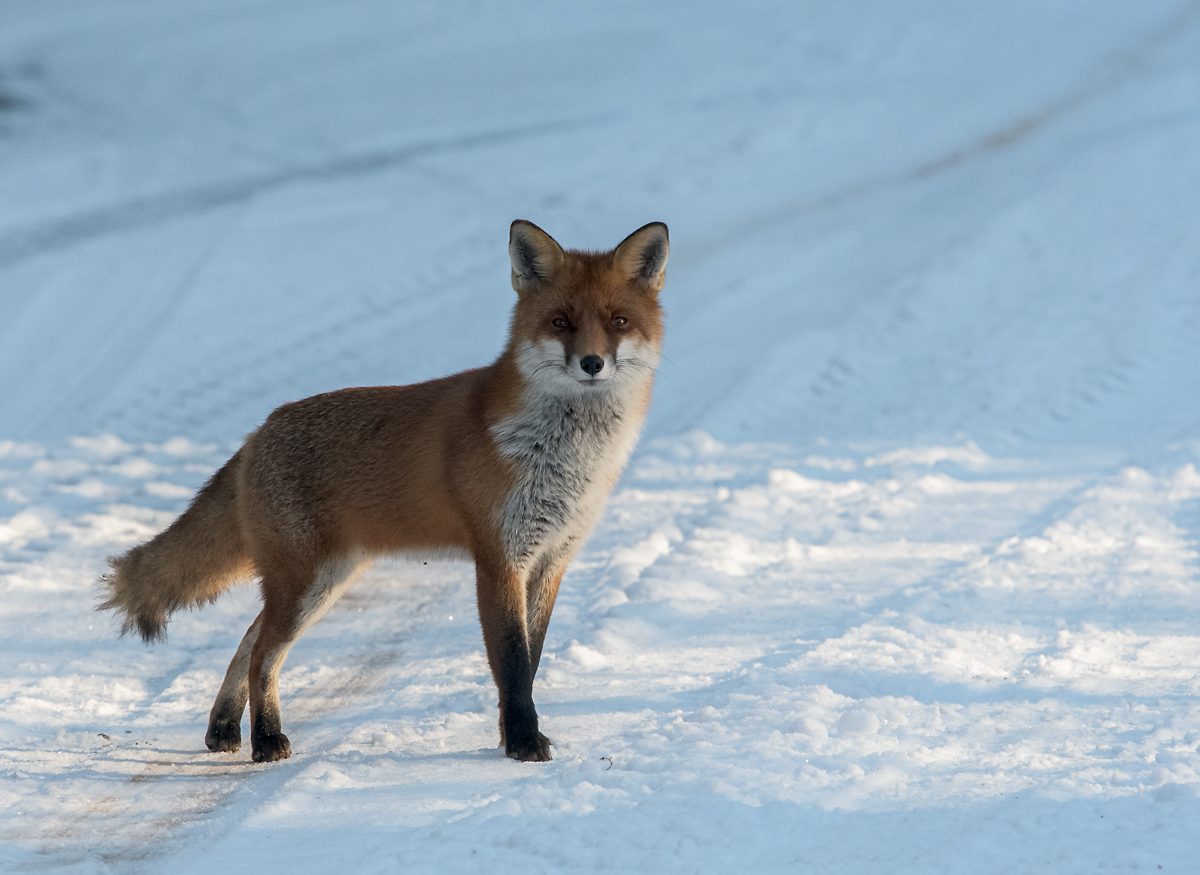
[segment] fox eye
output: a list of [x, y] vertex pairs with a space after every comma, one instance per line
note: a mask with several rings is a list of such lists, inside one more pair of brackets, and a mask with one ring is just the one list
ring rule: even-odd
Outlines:
[[615, 316], [612, 321], [615, 326], [625, 326], [628, 322], [627, 318], [622, 316]]
[[552, 324], [555, 328], [562, 329], [569, 327], [569, 323], [567, 319], [563, 317], [556, 317], [552, 322]]

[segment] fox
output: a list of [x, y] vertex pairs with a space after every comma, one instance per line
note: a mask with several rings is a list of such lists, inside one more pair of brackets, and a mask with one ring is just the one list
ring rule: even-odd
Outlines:
[[499, 737], [506, 756], [525, 763], [551, 761], [550, 741], [540, 730], [532, 689], [561, 578], [591, 532], [637, 441], [648, 410], [662, 348], [663, 316], [659, 302], [669, 250], [668, 228], [661, 221], [644, 225], [607, 252], [566, 250], [534, 223], [516, 219], [509, 229], [510, 280], [516, 295], [506, 345], [494, 364], [412, 385], [347, 388], [277, 407], [197, 493], [185, 511], [159, 535], [110, 560], [98, 609], [116, 611], [123, 634], [136, 631], [147, 644], [162, 640], [171, 614], [211, 602], [232, 585], [258, 578], [263, 606], [237, 647], [209, 715], [205, 744], [214, 753], [240, 750], [242, 718], [249, 702], [252, 761], [261, 763], [290, 758], [291, 743], [284, 733], [278, 688], [280, 669], [293, 643], [323, 616], [373, 559], [389, 554], [415, 559], [458, 558], [474, 562], [478, 614], [490, 671], [498, 692]]

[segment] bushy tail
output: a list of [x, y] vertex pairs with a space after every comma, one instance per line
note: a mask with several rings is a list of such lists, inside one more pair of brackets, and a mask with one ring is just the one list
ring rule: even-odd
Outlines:
[[167, 529], [149, 541], [109, 560], [112, 571], [101, 579], [109, 597], [97, 609], [114, 609], [122, 614], [122, 635], [135, 629], [146, 642], [164, 639], [167, 617], [181, 608], [212, 601], [239, 579], [252, 573], [253, 565], [247, 553], [236, 512], [236, 485], [240, 451], [208, 480], [182, 515]]

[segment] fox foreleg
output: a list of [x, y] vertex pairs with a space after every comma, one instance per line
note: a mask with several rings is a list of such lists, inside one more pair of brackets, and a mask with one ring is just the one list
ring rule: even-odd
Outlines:
[[499, 693], [500, 740], [508, 757], [523, 761], [550, 761], [550, 741], [538, 731], [538, 718], [532, 696], [534, 670], [527, 621], [525, 580], [520, 572], [497, 563], [496, 568], [477, 560], [477, 595], [482, 630], [490, 668]]
[[532, 670], [535, 677], [539, 666], [545, 637], [561, 580], [565, 571], [566, 563], [544, 567], [541, 572], [532, 576], [527, 586], [527, 623]]

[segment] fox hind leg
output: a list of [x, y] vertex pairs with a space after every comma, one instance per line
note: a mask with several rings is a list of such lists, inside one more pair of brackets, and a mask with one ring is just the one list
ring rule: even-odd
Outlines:
[[281, 582], [265, 575], [263, 581], [264, 607], [258, 622], [259, 628], [249, 653], [248, 688], [251, 719], [252, 758], [254, 762], [270, 762], [291, 757], [290, 741], [283, 733], [278, 688], [279, 673], [288, 652], [297, 639], [326, 612], [356, 578], [365, 561], [364, 556], [361, 560], [337, 559], [324, 564], [298, 600], [279, 596], [293, 591], [288, 587], [274, 585]]
[[248, 685], [251, 719], [252, 758], [254, 762], [269, 762], [289, 758], [291, 754], [289, 739], [282, 732], [282, 722], [278, 691], [278, 675], [287, 653], [298, 634], [289, 619], [268, 612], [269, 604], [264, 607], [263, 620], [252, 649], [248, 675]]
[[228, 752], [237, 751], [242, 743], [240, 725], [249, 697], [249, 667], [252, 649], [261, 627], [262, 617], [261, 612], [246, 632], [230, 664], [223, 682], [210, 713], [209, 723], [205, 738], [206, 746], [213, 752]]

